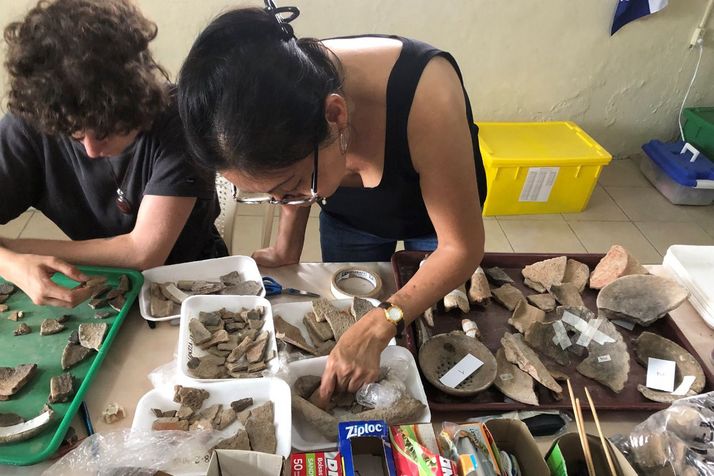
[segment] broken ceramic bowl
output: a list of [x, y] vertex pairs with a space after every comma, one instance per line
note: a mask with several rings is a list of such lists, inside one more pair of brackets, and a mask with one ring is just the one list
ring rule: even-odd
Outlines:
[[601, 314], [610, 319], [622, 319], [646, 326], [665, 316], [668, 312], [674, 310], [686, 300], [689, 295], [688, 290], [672, 280], [652, 275], [629, 275], [617, 279], [603, 288], [597, 296], [597, 306]]
[[[489, 387], [494, 381], [496, 377], [497, 367], [496, 359], [486, 346], [478, 340], [467, 336], [462, 332], [456, 331], [446, 334], [441, 334], [434, 336], [422, 345], [419, 350], [418, 359], [421, 372], [430, 383], [443, 392], [451, 395], [465, 397], [475, 395]], [[467, 355], [471, 354], [484, 364], [454, 388], [443, 384], [440, 379]]]
[[682, 347], [668, 339], [653, 333], [644, 331], [636, 340], [634, 344], [636, 361], [647, 368], [649, 358], [654, 358], [676, 362], [675, 389], [679, 386], [685, 376], [694, 376], [694, 381], [686, 395], [676, 396], [669, 392], [664, 392], [650, 389], [641, 385], [637, 388], [648, 399], [659, 402], [667, 403], [683, 397], [697, 394], [702, 391], [706, 383], [706, 379], [702, 367], [694, 357]]

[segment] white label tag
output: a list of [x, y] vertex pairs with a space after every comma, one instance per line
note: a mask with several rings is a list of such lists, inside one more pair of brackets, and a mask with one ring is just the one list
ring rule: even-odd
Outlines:
[[598, 356], [597, 359], [598, 363], [602, 363], [611, 361], [611, 358], [609, 354], [605, 354], [607, 355]]
[[510, 373], [503, 373], [505, 374], [500, 374], [499, 376], [502, 381], [507, 381], [513, 379], [513, 375]]
[[625, 320], [618, 319], [616, 320], [611, 320], [612, 323], [619, 326], [631, 331], [633, 330], [635, 326], [634, 322], [627, 321]]
[[557, 178], [559, 171], [559, 167], [530, 167], [528, 171], [519, 199], [520, 202], [547, 202], [554, 184]]
[[672, 393], [675, 395], [682, 396], [686, 395], [695, 381], [696, 377], [690, 375], [688, 376], [684, 376], [682, 382]]
[[676, 366], [675, 362], [650, 357], [648, 359], [646, 383], [647, 388], [668, 392], [672, 392], [674, 389], [674, 385]]
[[455, 389], [461, 382], [467, 378], [483, 365], [483, 362], [471, 354], [468, 354], [445, 374], [440, 378], [440, 382], [444, 385]]

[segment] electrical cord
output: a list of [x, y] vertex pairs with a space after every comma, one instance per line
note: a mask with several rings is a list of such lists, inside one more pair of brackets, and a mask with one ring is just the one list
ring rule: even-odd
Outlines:
[[682, 115], [685, 104], [689, 94], [697, 76], [701, 61], [703, 52], [703, 42], [701, 38], [697, 43], [697, 45], [699, 48], [699, 54], [695, 69], [693, 75], [686, 92], [680, 108], [678, 118], [678, 122], [680, 133], [681, 140], [686, 142], [683, 131], [682, 119]]

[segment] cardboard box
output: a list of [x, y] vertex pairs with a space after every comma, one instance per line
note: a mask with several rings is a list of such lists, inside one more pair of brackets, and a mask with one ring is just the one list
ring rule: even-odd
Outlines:
[[361, 475], [380, 476], [397, 476], [389, 434], [389, 428], [385, 421], [376, 420], [369, 421], [341, 422], [338, 426], [338, 444], [343, 466], [344, 476], [357, 476]]
[[[569, 474], [576, 474], [576, 468], [585, 466], [585, 460], [578, 433], [569, 433], [555, 440], [545, 456], [553, 476], [559, 476]], [[588, 442], [596, 475], [610, 474], [608, 463], [600, 440], [598, 436], [588, 435]], [[622, 476], [637, 476], [637, 472], [633, 469], [622, 455], [608, 442], [609, 447], [617, 475]]]
[[288, 469], [287, 476], [343, 476], [341, 456], [338, 452], [314, 452], [312, 453], [292, 453], [288, 461]]
[[455, 465], [448, 459], [440, 455], [436, 438], [432, 424], [425, 424], [403, 425], [390, 428], [390, 436], [397, 475], [402, 476], [453, 476], [456, 472]]
[[513, 419], [494, 419], [486, 422], [486, 425], [493, 437], [498, 449], [514, 455], [518, 462], [523, 476], [550, 476], [550, 471], [541, 454], [536, 443], [527, 426], [522, 421]]
[[207, 476], [280, 476], [282, 471], [283, 463], [283, 458], [278, 455], [250, 451], [236, 450], [216, 450], [212, 455], [209, 465]]

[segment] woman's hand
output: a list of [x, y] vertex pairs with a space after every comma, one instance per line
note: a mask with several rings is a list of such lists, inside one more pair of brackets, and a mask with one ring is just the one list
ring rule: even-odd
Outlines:
[[297, 258], [290, 258], [285, 256], [274, 247], [268, 247], [253, 252], [252, 257], [259, 266], [270, 267], [278, 267], [298, 263], [299, 259], [299, 254]]
[[335, 391], [346, 391], [354, 393], [364, 385], [375, 381], [379, 375], [380, 369], [380, 355], [397, 332], [395, 326], [386, 320], [383, 309], [377, 307], [367, 314], [343, 334], [328, 357], [327, 365], [323, 374], [320, 390], [320, 406], [325, 407]]
[[12, 260], [3, 267], [5, 269], [3, 277], [23, 290], [36, 305], [48, 305], [69, 308], [73, 308], [90, 297], [94, 289], [82, 286], [72, 289], [60, 286], [51, 281], [51, 278], [57, 271], [78, 282], [87, 281], [89, 278], [71, 265], [55, 257], [29, 254], [13, 254]]

